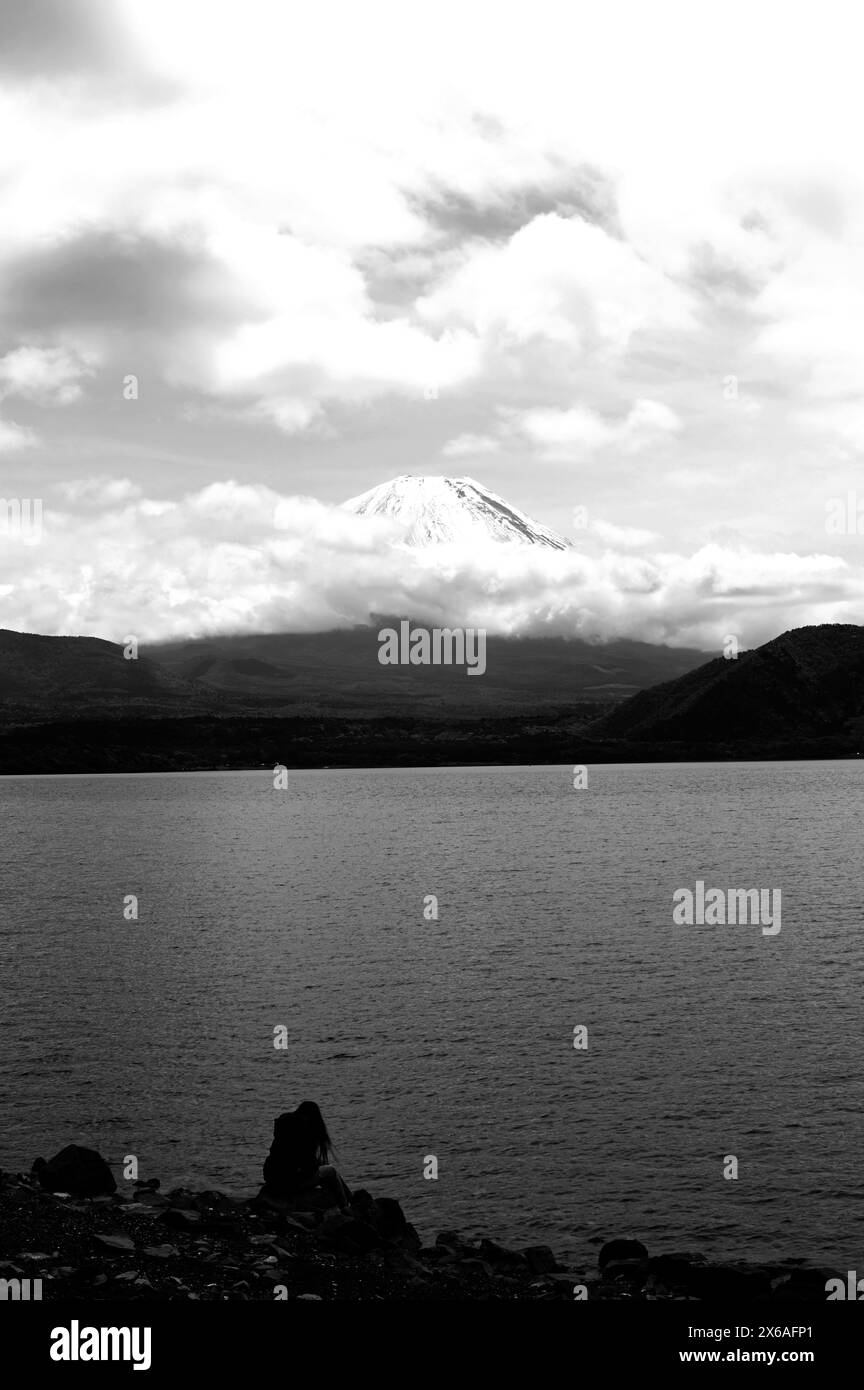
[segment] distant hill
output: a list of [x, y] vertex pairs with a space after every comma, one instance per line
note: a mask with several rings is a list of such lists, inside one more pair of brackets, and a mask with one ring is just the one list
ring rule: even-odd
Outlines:
[[829, 624], [792, 629], [757, 649], [740, 653], [736, 659], [717, 658], [678, 678], [643, 690], [592, 724], [588, 733], [599, 740], [618, 739], [633, 743], [679, 743], [704, 745], [734, 743], [777, 743], [841, 737], [854, 741], [864, 734], [864, 626]]
[[133, 709], [155, 705], [173, 709], [195, 701], [198, 691], [189, 681], [144, 656], [126, 660], [120, 645], [92, 637], [45, 636], [0, 629], [0, 710], [33, 709], [58, 717], [77, 711], [98, 712], [108, 707], [120, 706]]
[[[107, 771], [111, 772], [288, 765], [297, 767], [549, 762], [560, 763], [655, 762], [734, 758], [832, 758], [864, 755], [864, 626], [830, 625], [797, 629], [735, 659], [695, 663], [704, 654], [624, 642], [601, 647], [554, 638], [488, 640], [486, 676], [473, 680], [454, 667], [380, 667], [376, 630], [216, 639], [154, 648], [127, 663], [119, 646], [89, 638], [49, 638], [0, 631], [0, 773]], [[690, 662], [695, 667], [618, 703], [630, 683]]]
[[462, 666], [381, 666], [377, 631], [389, 625], [398, 629], [399, 619], [382, 617], [374, 626], [318, 633], [235, 636], [147, 646], [147, 654], [165, 669], [206, 689], [258, 702], [289, 707], [295, 712], [407, 713], [446, 717], [451, 711], [481, 715], [547, 710], [586, 701], [615, 702], [652, 683], [689, 671], [704, 661], [705, 654], [695, 649], [662, 647], [624, 639], [601, 645], [563, 637], [486, 638], [486, 674], [470, 679]]

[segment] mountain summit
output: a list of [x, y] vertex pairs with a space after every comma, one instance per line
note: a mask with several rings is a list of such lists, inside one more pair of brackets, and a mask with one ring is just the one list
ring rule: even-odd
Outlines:
[[469, 477], [421, 476], [401, 475], [343, 503], [345, 508], [360, 515], [390, 517], [406, 527], [406, 542], [417, 547], [443, 543], [514, 542], [539, 545], [558, 550], [571, 549], [571, 542], [534, 520]]

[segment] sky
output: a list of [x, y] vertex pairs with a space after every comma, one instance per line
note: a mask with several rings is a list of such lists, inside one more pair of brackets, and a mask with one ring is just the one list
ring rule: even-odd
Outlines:
[[[485, 624], [492, 630], [634, 637], [719, 651], [729, 633], [747, 648], [803, 623], [861, 621], [864, 575], [856, 511], [864, 433], [864, 179], [859, 55], [848, 5], [541, 3], [296, 3], [254, 0], [0, 0], [0, 498], [41, 512], [39, 531], [0, 517], [0, 627], [123, 638], [343, 626], [385, 611]], [[347, 518], [338, 504], [401, 473], [469, 475], [575, 542], [573, 552], [408, 553], [392, 525]]]

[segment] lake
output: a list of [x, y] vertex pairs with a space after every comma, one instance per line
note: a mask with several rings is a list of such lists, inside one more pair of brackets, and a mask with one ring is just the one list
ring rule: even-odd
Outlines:
[[[75, 1141], [101, 1150], [120, 1176], [125, 1155], [136, 1155], [142, 1177], [247, 1196], [257, 1189], [275, 1114], [308, 1098], [321, 1103], [348, 1184], [398, 1198], [427, 1241], [448, 1227], [513, 1243], [548, 1243], [572, 1260], [595, 1259], [598, 1239], [633, 1235], [658, 1250], [694, 1250], [715, 1258], [803, 1258], [855, 1269], [862, 1264], [862, 994], [861, 835], [864, 771], [857, 761], [591, 766], [586, 787], [575, 790], [572, 766], [289, 771], [286, 790], [274, 790], [272, 772], [0, 779], [3, 845], [0, 885], [0, 1166], [16, 1170]], [[675, 925], [672, 894], [696, 885], [782, 890], [782, 931], [766, 936], [758, 925]], [[128, 895], [138, 897], [138, 921], [123, 917]], [[438, 1179], [423, 1178], [429, 1155], [437, 1159]], [[737, 1158], [737, 1180], [722, 1176], [729, 1156]], [[587, 1027], [587, 1048], [573, 1047], [578, 1026]]]

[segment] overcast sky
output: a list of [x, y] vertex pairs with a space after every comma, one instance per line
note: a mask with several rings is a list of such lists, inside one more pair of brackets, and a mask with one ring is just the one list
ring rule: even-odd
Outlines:
[[[846, 5], [537, 3], [289, 3], [272, 0], [0, 0], [0, 497], [44, 499], [44, 538], [0, 536], [0, 626], [111, 637], [348, 623], [399, 603], [506, 630], [616, 633], [715, 648], [732, 631], [748, 646], [808, 621], [861, 621], [861, 537], [826, 532], [826, 506], [864, 483], [864, 181], [860, 55]], [[577, 543], [575, 556], [449, 556], [446, 565], [391, 550], [389, 532], [342, 519], [333, 505], [399, 473], [469, 474]], [[574, 530], [574, 508], [587, 508], [588, 527]], [[131, 374], [138, 399], [123, 398]]]

